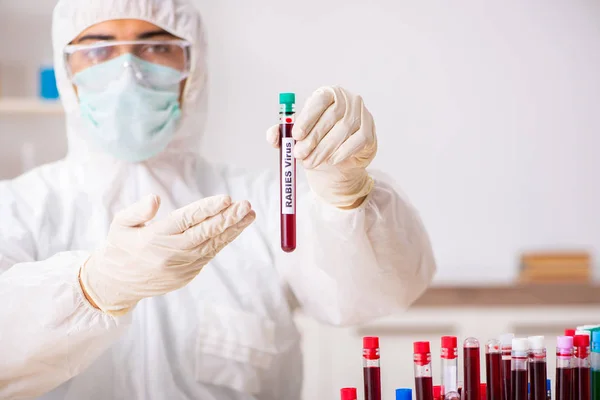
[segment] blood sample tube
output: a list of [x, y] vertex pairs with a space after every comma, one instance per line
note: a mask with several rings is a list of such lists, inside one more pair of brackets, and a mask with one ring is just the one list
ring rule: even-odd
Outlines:
[[396, 389], [396, 400], [412, 400], [412, 389], [408, 388], [398, 388], [400, 389]]
[[527, 367], [528, 357], [528, 349], [529, 343], [527, 338], [514, 338], [512, 341], [511, 367], [512, 377], [511, 381], [512, 385], [512, 394], [511, 396], [512, 400], [527, 400], [528, 396], [528, 371]]
[[363, 361], [364, 383], [364, 400], [381, 400], [381, 385], [380, 362], [379, 337], [363, 337]]
[[514, 334], [510, 333], [500, 335], [500, 340], [502, 344], [502, 367], [501, 371], [502, 387], [502, 400], [511, 400], [512, 392], [512, 384], [511, 386], [512, 379], [511, 364], [512, 342], [514, 338]]
[[[461, 400], [461, 397], [460, 393], [457, 392], [449, 392], [444, 395], [444, 400]], [[459, 389], [459, 392], [461, 391], [460, 387]]]
[[573, 337], [569, 336], [557, 336], [556, 357], [556, 371], [555, 384], [556, 400], [571, 400], [573, 392]]
[[294, 150], [295, 142], [292, 136], [292, 131], [295, 120], [295, 93], [280, 93], [279, 97], [280, 109], [280, 122], [279, 126], [280, 136], [280, 212], [281, 214], [280, 225], [281, 247], [284, 252], [293, 252], [296, 247], [296, 161], [294, 155]]
[[413, 350], [414, 371], [416, 395], [416, 400], [433, 400], [432, 368], [431, 363], [430, 343], [426, 341], [424, 342], [415, 342], [413, 345], [414, 352]]
[[470, 337], [464, 340], [463, 347], [464, 379], [463, 396], [464, 400], [480, 400], [480, 347], [479, 342], [476, 338]]
[[544, 343], [544, 336], [531, 336], [528, 338], [529, 344], [529, 358], [528, 362], [529, 376], [529, 381], [531, 384], [531, 400], [546, 400], [547, 394], [546, 386], [547, 376], [547, 366], [546, 349]]
[[340, 391], [341, 396], [341, 400], [357, 400], [357, 389], [353, 387], [351, 388], [342, 388]]
[[500, 341], [496, 339], [491, 339], [486, 344], [486, 371], [487, 393], [487, 400], [502, 400], [502, 377], [501, 373], [502, 365], [502, 345]]
[[591, 369], [589, 353], [589, 341], [590, 337], [587, 335], [580, 335], [576, 334], [574, 338], [574, 367], [577, 371], [577, 381], [574, 382], [577, 387], [576, 393], [577, 393], [576, 400], [590, 400], [591, 396], [591, 387], [590, 383], [591, 377]]
[[565, 329], [564, 336], [568, 336], [573, 337], [575, 336], [576, 329]]
[[442, 373], [441, 377], [442, 395], [445, 395], [452, 392], [456, 393], [458, 396], [458, 361], [457, 336], [443, 336], [441, 339], [441, 365]]
[[593, 330], [592, 333], [591, 359], [592, 377], [591, 381], [592, 389], [592, 399], [600, 399], [600, 330]]
[[433, 396], [434, 400], [442, 400], [442, 389], [441, 385], [434, 385], [433, 388]]

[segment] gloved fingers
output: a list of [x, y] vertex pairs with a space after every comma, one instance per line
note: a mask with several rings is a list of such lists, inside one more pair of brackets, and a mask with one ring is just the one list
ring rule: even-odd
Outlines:
[[237, 224], [245, 218], [252, 210], [250, 203], [247, 201], [234, 202], [230, 207], [220, 213], [208, 219], [188, 230], [181, 235], [182, 239], [182, 249], [191, 249], [218, 236], [224, 232], [229, 228]]
[[250, 225], [256, 220], [256, 214], [252, 209], [248, 214], [237, 223], [229, 227], [221, 233], [202, 244], [195, 249], [194, 253], [201, 262], [198, 264], [202, 265], [208, 263], [220, 251], [226, 246], [232, 242]]
[[345, 161], [355, 155], [359, 155], [363, 149], [369, 149], [369, 152], [364, 154], [363, 158], [371, 159], [374, 157], [377, 149], [377, 143], [374, 123], [372, 115], [364, 108], [362, 120], [362, 124], [359, 130], [345, 141], [330, 157], [329, 162], [332, 165], [336, 165]]
[[303, 160], [308, 157], [319, 144], [324, 137], [326, 137], [338, 122], [344, 115], [346, 104], [345, 99], [342, 97], [327, 109], [320, 117], [310, 132], [301, 140], [297, 142], [294, 148], [294, 155], [296, 159]]
[[353, 136], [360, 126], [360, 121], [344, 118], [336, 124], [333, 128], [321, 141], [309, 156], [303, 160], [303, 166], [308, 169], [313, 169], [318, 167], [323, 163], [328, 162], [330, 158], [338, 148], [344, 144], [347, 140]]
[[160, 234], [169, 235], [174, 235], [182, 233], [208, 219], [220, 213], [231, 205], [231, 200], [230, 196], [224, 195], [209, 197], [197, 201], [170, 213], [168, 217], [152, 225], [153, 231]]
[[144, 198], [116, 214], [113, 220], [113, 223], [125, 227], [136, 227], [144, 224], [154, 218], [160, 206], [160, 197], [153, 194], [145, 197]]
[[275, 148], [279, 148], [280, 146], [280, 136], [279, 125], [274, 125], [267, 130], [266, 135], [267, 142], [273, 147]]
[[309, 134], [325, 111], [336, 101], [336, 96], [333, 88], [329, 87], [317, 89], [313, 94], [306, 102], [301, 112], [298, 114], [292, 133], [293, 138], [298, 141], [302, 140]]

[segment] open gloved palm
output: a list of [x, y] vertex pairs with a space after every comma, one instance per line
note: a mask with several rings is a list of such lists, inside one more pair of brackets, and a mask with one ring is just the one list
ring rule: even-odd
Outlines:
[[232, 202], [229, 196], [217, 196], [202, 199], [171, 213], [168, 217], [151, 224], [146, 224], [155, 217], [160, 205], [160, 197], [151, 195], [116, 215], [110, 228], [106, 243], [93, 253], [81, 269], [80, 280], [84, 293], [100, 309], [110, 315], [121, 315], [126, 313], [141, 299], [165, 294], [184, 286], [196, 277], [202, 268], [254, 221], [255, 215], [248, 201]]

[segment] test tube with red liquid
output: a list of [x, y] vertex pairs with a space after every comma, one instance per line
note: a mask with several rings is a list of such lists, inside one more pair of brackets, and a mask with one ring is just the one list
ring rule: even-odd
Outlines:
[[591, 400], [591, 374], [590, 351], [590, 336], [586, 334], [578, 335], [577, 333], [574, 337], [574, 367], [576, 371], [576, 381], [574, 378], [574, 386], [576, 386], [575, 394], [577, 392], [575, 399], [578, 400]]
[[396, 400], [412, 400], [412, 389], [408, 388], [398, 388], [400, 389], [396, 389]]
[[573, 337], [569, 336], [557, 336], [556, 357], [556, 365], [555, 392], [556, 400], [572, 400], [573, 390]]
[[381, 385], [380, 362], [379, 337], [363, 337], [363, 362], [364, 384], [364, 400], [381, 400]]
[[442, 389], [441, 385], [434, 385], [433, 388], [433, 396], [434, 400], [442, 400]]
[[433, 391], [432, 370], [431, 359], [430, 344], [427, 340], [422, 342], [414, 342], [413, 347], [414, 374], [415, 382], [416, 400], [433, 400]]
[[532, 336], [528, 338], [529, 344], [529, 358], [528, 362], [529, 376], [529, 380], [531, 387], [531, 400], [547, 400], [547, 392], [546, 388], [547, 384], [547, 367], [546, 350], [543, 336]]
[[511, 369], [512, 375], [512, 394], [511, 396], [512, 400], [528, 400], [528, 367], [527, 369], [528, 358], [529, 342], [527, 338], [514, 338], [512, 342]]
[[279, 125], [280, 141], [280, 225], [281, 248], [285, 252], [293, 252], [296, 248], [296, 160], [294, 156], [294, 151], [295, 141], [292, 136], [292, 132], [295, 120], [295, 93], [280, 93], [279, 97], [280, 109], [280, 121]]
[[445, 397], [454, 393], [454, 397], [458, 397], [458, 361], [457, 336], [443, 336], [441, 339], [441, 377], [442, 395]]
[[481, 383], [480, 386], [480, 400], [487, 400], [487, 391], [488, 393], [487, 387], [488, 387], [487, 383]]
[[479, 342], [476, 338], [470, 337], [464, 340], [463, 347], [464, 381], [463, 394], [464, 400], [480, 400], [480, 346]]
[[353, 387], [351, 388], [343, 388], [340, 390], [341, 400], [357, 400], [357, 389]]
[[580, 378], [580, 371], [578, 367], [580, 363], [578, 356], [578, 349], [577, 342], [581, 341], [585, 342], [585, 339], [575, 339], [576, 336], [586, 336], [591, 335], [589, 331], [582, 330], [583, 327], [577, 327], [573, 336], [574, 340], [573, 359], [573, 400], [580, 400], [580, 390], [579, 386]]
[[511, 333], [501, 334], [499, 339], [502, 345], [502, 367], [501, 371], [502, 387], [502, 400], [511, 400], [512, 392], [512, 371], [511, 363], [512, 345], [512, 341], [514, 338], [514, 334]]
[[502, 343], [496, 339], [491, 339], [486, 344], [485, 350], [486, 354], [486, 379], [487, 383], [486, 387], [487, 393], [487, 400], [502, 400]]

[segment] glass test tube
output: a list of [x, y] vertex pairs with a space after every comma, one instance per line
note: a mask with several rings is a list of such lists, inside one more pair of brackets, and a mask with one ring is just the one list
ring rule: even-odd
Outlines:
[[400, 389], [396, 389], [396, 400], [412, 400], [412, 389], [408, 388], [398, 388]]
[[434, 400], [442, 400], [442, 389], [441, 385], [434, 385], [433, 388], [433, 396]]
[[502, 377], [501, 373], [502, 365], [502, 343], [496, 339], [491, 339], [486, 344], [485, 350], [486, 354], [486, 380], [487, 400], [502, 400]]
[[596, 330], [592, 332], [591, 360], [592, 376], [591, 382], [592, 390], [592, 399], [600, 399], [600, 330]]
[[426, 341], [424, 342], [414, 342], [413, 347], [414, 374], [416, 394], [416, 400], [433, 400], [432, 368], [431, 362], [430, 343]]
[[441, 339], [441, 371], [442, 373], [441, 378], [442, 394], [445, 396], [453, 391], [458, 397], [458, 361], [457, 336], [443, 336]]
[[547, 366], [546, 349], [544, 343], [544, 336], [532, 336], [528, 338], [529, 344], [529, 358], [528, 362], [529, 376], [529, 381], [531, 385], [531, 400], [546, 400], [547, 396], [547, 392], [546, 388], [547, 384]]
[[357, 389], [353, 387], [351, 388], [343, 388], [340, 390], [341, 400], [357, 400]]
[[281, 248], [285, 252], [293, 252], [296, 247], [296, 160], [294, 156], [294, 151], [295, 141], [292, 136], [292, 132], [295, 121], [295, 93], [280, 93], [280, 121], [279, 125], [280, 141], [280, 225]]
[[512, 379], [511, 364], [512, 342], [514, 338], [514, 334], [510, 333], [500, 335], [500, 340], [502, 344], [502, 368], [501, 372], [502, 382], [502, 400], [511, 400], [512, 392], [512, 384], [511, 386]]
[[463, 347], [464, 380], [463, 395], [464, 400], [480, 400], [480, 347], [479, 342], [476, 338], [470, 337], [464, 340]]
[[572, 400], [573, 388], [573, 337], [569, 336], [557, 336], [556, 357], [555, 394], [557, 400]]
[[527, 400], [528, 396], [528, 371], [527, 367], [529, 342], [527, 338], [513, 338], [512, 343], [511, 366], [512, 400]]
[[591, 379], [590, 349], [589, 345], [590, 341], [590, 335], [582, 335], [576, 334], [574, 338], [574, 367], [576, 371], [575, 375], [577, 375], [576, 380], [574, 380], [574, 386], [576, 386], [576, 395], [575, 399], [580, 400], [591, 400], [591, 387], [590, 383]]
[[381, 384], [380, 361], [379, 337], [363, 337], [363, 351], [364, 395], [364, 400], [381, 400]]

